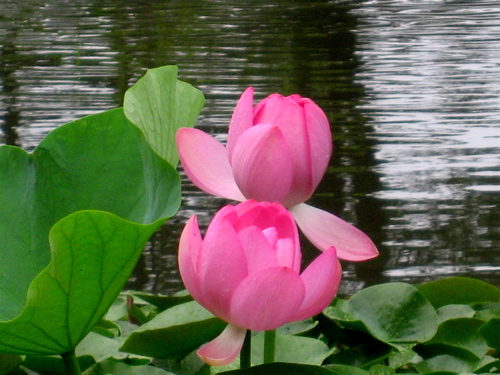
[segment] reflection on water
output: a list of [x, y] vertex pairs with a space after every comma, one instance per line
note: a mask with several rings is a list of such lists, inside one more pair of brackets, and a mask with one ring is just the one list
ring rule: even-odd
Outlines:
[[[385, 280], [422, 281], [450, 274], [473, 275], [500, 285], [500, 246], [496, 208], [498, 203], [500, 95], [500, 6], [493, 0], [479, 2], [426, 0], [388, 1], [316, 1], [282, 0], [266, 5], [256, 1], [176, 1], [158, 0], [145, 3], [129, 0], [73, 1], [55, 0], [47, 4], [35, 0], [3, 1], [0, 18], [0, 125], [3, 131], [2, 143], [17, 144], [31, 151], [48, 131], [68, 121], [122, 104], [123, 92], [148, 68], [169, 64], [179, 64], [181, 78], [202, 89], [208, 101], [197, 126], [223, 139], [232, 109], [241, 90], [252, 84], [259, 99], [273, 92], [296, 93], [313, 98], [327, 112], [334, 133], [335, 151], [328, 172], [310, 203], [335, 213], [358, 226], [374, 239], [382, 253], [378, 259], [360, 264], [346, 264], [345, 292]], [[187, 217], [197, 212], [203, 226], [226, 201], [205, 195], [184, 179], [184, 202], [181, 211], [157, 233], [143, 256], [129, 287], [160, 291], [180, 289], [175, 258], [177, 238]], [[312, 246], [304, 245], [310, 257], [315, 255]]]

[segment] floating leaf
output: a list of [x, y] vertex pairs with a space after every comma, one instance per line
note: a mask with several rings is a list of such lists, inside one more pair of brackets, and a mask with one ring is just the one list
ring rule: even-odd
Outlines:
[[[274, 363], [270, 364], [256, 366], [246, 369], [229, 371], [220, 373], [226, 375], [271, 375], [269, 374], [278, 375], [330, 375], [335, 374], [344, 375], [344, 373], [339, 371], [339, 372], [318, 366], [296, 364], [284, 363]], [[354, 373], [345, 372], [345, 375], [358, 375]]]
[[419, 291], [427, 298], [436, 309], [449, 304], [468, 304], [480, 302], [500, 302], [500, 289], [491, 284], [475, 279], [463, 277], [451, 277], [438, 280], [418, 286]]
[[376, 340], [371, 340], [372, 342], [365, 344], [361, 344], [351, 348], [339, 351], [340, 352], [334, 354], [330, 357], [330, 361], [334, 363], [339, 364], [363, 368], [364, 369], [369, 369], [372, 365], [382, 363], [390, 356], [391, 352], [394, 348], [384, 344], [380, 344], [380, 342], [373, 342]]
[[[311, 365], [321, 365], [327, 357], [331, 355], [334, 350], [329, 348], [326, 344], [319, 340], [312, 338], [300, 336], [276, 334], [275, 362]], [[264, 333], [261, 332], [252, 334], [251, 347], [251, 363], [253, 367], [263, 363], [264, 349]], [[217, 374], [226, 373], [226, 371], [238, 369], [240, 365], [239, 357], [229, 365], [221, 367], [212, 367], [209, 374]]]
[[346, 375], [369, 375], [369, 372], [365, 370], [356, 367], [344, 365], [334, 364], [325, 366], [327, 368], [333, 371], [337, 374]]
[[485, 356], [480, 363], [475, 371], [475, 373], [480, 374], [500, 373], [500, 359], [488, 356]]
[[500, 317], [491, 319], [485, 324], [480, 328], [480, 332], [486, 340], [489, 346], [495, 349], [500, 350]]
[[408, 342], [424, 342], [432, 338], [437, 330], [437, 314], [432, 306], [416, 288], [411, 285], [403, 283], [388, 283], [370, 287], [360, 291], [350, 298], [345, 305], [346, 313], [363, 322], [371, 334], [381, 341], [393, 344]]
[[500, 303], [482, 303], [478, 304], [474, 304], [473, 307], [476, 312], [476, 313], [475, 317], [482, 320], [486, 322], [494, 318], [496, 318], [500, 319]]
[[458, 318], [447, 320], [440, 324], [437, 334], [429, 341], [422, 346], [421, 352], [425, 352], [429, 356], [439, 354], [447, 354], [475, 361], [479, 360], [488, 352], [489, 348], [484, 338], [479, 333], [479, 329], [483, 324], [482, 320], [471, 318]]
[[152, 357], [166, 359], [175, 359], [180, 360], [203, 344], [211, 340], [221, 333], [227, 324], [215, 317], [197, 303], [193, 301], [175, 306], [161, 313], [149, 322], [143, 325], [131, 334], [120, 349], [125, 352]]
[[446, 305], [442, 307], [437, 310], [438, 316], [440, 323], [450, 319], [463, 318], [473, 318], [476, 312], [471, 306], [467, 305], [453, 304], [449, 304], [451, 305]]
[[175, 137], [177, 130], [181, 127], [193, 127], [204, 104], [204, 96], [199, 90], [184, 82], [177, 79], [178, 68], [174, 66], [166, 66], [150, 70], [132, 87], [126, 93], [124, 99], [124, 110], [127, 117], [144, 132], [146, 138], [157, 153], [172, 165], [176, 166], [178, 162], [178, 156], [175, 145]]
[[138, 297], [142, 300], [148, 303], [157, 307], [160, 312], [168, 309], [179, 304], [189, 302], [194, 300], [189, 294], [183, 293], [177, 293], [176, 295], [168, 296], [155, 294], [151, 294], [143, 292], [132, 292], [133, 296]]
[[107, 375], [111, 374], [128, 375], [174, 375], [173, 373], [166, 371], [156, 367], [148, 366], [135, 366], [119, 361], [109, 359], [96, 364], [84, 372], [83, 375]]
[[318, 322], [311, 318], [295, 322], [289, 323], [282, 326], [277, 329], [277, 333], [281, 335], [296, 335], [305, 333], [310, 331], [317, 326]]
[[[326, 358], [331, 354], [333, 350], [329, 348], [326, 344], [319, 340], [313, 338], [290, 335], [282, 335], [276, 334], [276, 347], [275, 360], [278, 362], [303, 364], [316, 365], [321, 365]], [[264, 348], [264, 333], [259, 333], [252, 338], [252, 364], [262, 364]]]
[[461, 373], [472, 373], [478, 365], [479, 361], [475, 361], [467, 360], [449, 355], [439, 355], [423, 361], [416, 364], [415, 367], [420, 374], [425, 374], [437, 372], [445, 372], [458, 374]]
[[394, 369], [388, 366], [382, 365], [375, 365], [371, 367], [369, 371], [370, 375], [392, 375], [396, 373]]
[[128, 354], [119, 351], [121, 344], [119, 340], [103, 336], [94, 332], [90, 332], [79, 344], [76, 348], [74, 353], [78, 356], [87, 355], [91, 355], [97, 363], [109, 358], [122, 359], [128, 357]]

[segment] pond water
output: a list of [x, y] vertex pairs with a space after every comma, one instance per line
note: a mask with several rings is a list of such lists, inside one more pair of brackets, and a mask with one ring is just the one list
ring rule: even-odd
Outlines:
[[[254, 85], [258, 100], [274, 92], [285, 94], [297, 93], [315, 100], [326, 112], [334, 133], [335, 150], [328, 172], [309, 203], [345, 218], [369, 234], [379, 246], [382, 255], [373, 261], [346, 265], [342, 290], [347, 294], [370, 284], [395, 280], [417, 283], [449, 275], [474, 276], [500, 286], [499, 186], [500, 168], [500, 4], [496, 1], [411, 0], [305, 1], [279, 0], [275, 2], [206, 0], [160, 0], [141, 2], [134, 0], [2, 0], [0, 18], [0, 142], [32, 150], [50, 130], [69, 121], [121, 105], [124, 93], [147, 69], [169, 64], [179, 65], [181, 78], [202, 90], [208, 100], [196, 126], [223, 139], [234, 104], [245, 87]], [[201, 192], [184, 178], [183, 208], [153, 238], [138, 265], [128, 287], [162, 293], [181, 289], [176, 263], [177, 238], [187, 218], [196, 212], [204, 226], [226, 201]], [[303, 246], [310, 257], [315, 255], [312, 246]]]

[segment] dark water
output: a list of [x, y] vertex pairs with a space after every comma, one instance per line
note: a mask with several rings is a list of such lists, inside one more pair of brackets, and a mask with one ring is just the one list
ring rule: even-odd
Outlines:
[[[474, 1], [417, 0], [343, 1], [230, 1], [160, 0], [144, 2], [133, 0], [68, 1], [2, 0], [0, 7], [0, 110], [1, 142], [32, 150], [48, 131], [71, 120], [120, 105], [125, 91], [149, 68], [170, 64], [179, 65], [181, 78], [202, 90], [208, 100], [197, 126], [224, 139], [231, 111], [241, 91], [251, 84], [260, 99], [275, 91], [284, 94], [298, 93], [313, 98], [328, 114], [334, 135], [335, 151], [328, 172], [310, 203], [340, 216], [366, 231], [378, 245], [382, 256], [370, 262], [345, 265], [344, 291], [349, 292], [373, 283], [398, 280], [418, 283], [448, 275], [473, 276], [500, 285], [499, 187], [500, 167], [500, 4], [496, 0]], [[203, 225], [226, 201], [206, 195], [185, 180], [183, 207], [154, 237], [139, 264], [128, 287], [161, 292], [183, 288], [178, 279], [175, 255], [178, 235], [188, 217], [197, 212]], [[312, 246], [303, 246], [314, 257]]]

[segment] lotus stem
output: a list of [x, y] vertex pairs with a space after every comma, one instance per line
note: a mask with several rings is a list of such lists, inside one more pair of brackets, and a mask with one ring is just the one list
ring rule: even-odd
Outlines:
[[74, 350], [73, 351], [62, 354], [61, 355], [64, 365], [66, 369], [66, 373], [69, 375], [81, 375], [82, 373], [76, 356]]
[[264, 364], [268, 363], [272, 363], [275, 361], [275, 357], [276, 335], [276, 330], [272, 330], [268, 331], [265, 331], [264, 338], [264, 359], [263, 357]]
[[243, 369], [251, 367], [251, 331], [247, 330], [244, 342], [242, 349], [240, 353], [240, 369]]

